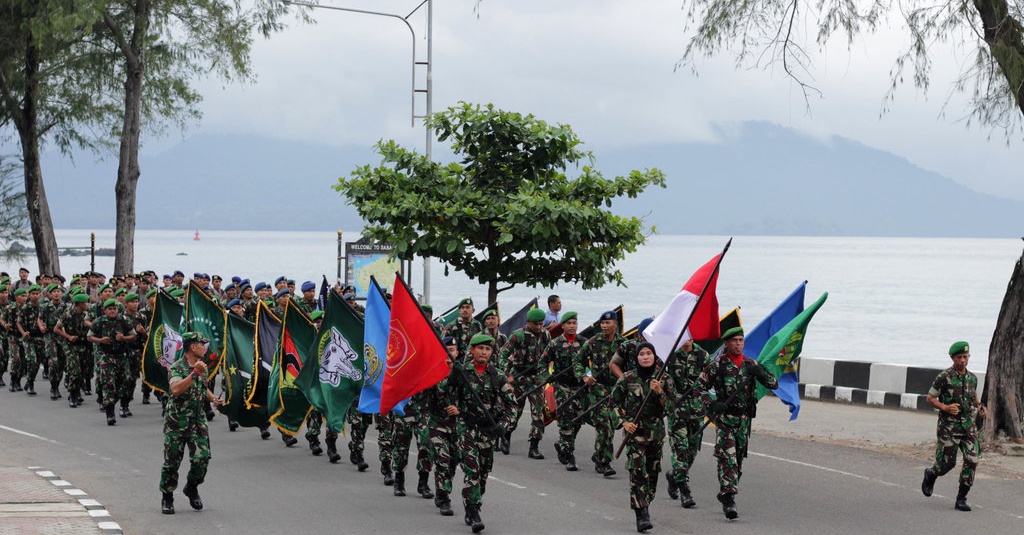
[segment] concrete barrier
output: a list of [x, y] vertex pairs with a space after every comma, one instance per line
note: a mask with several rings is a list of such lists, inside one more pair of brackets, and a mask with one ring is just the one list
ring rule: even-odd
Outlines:
[[[928, 368], [882, 363], [813, 358], [800, 358], [800, 398], [879, 406], [901, 409], [931, 411], [935, 410], [926, 402], [927, 392], [935, 378], [944, 368]], [[971, 370], [978, 377], [979, 395], [984, 387], [985, 373]]]

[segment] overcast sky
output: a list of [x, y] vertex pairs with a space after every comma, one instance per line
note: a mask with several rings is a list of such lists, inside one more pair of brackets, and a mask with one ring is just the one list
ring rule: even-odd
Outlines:
[[[1024, 159], [1019, 140], [1007, 147], [1004, 138], [964, 124], [965, 98], [950, 95], [950, 86], [970, 52], [934, 46], [937, 62], [932, 88], [926, 95], [909, 85], [898, 90], [891, 112], [881, 115], [893, 60], [906, 41], [898, 28], [861, 41], [850, 51], [841, 43], [818, 55], [813, 82], [823, 90], [823, 98], [812, 98], [809, 114], [800, 89], [778, 69], [737, 69], [731, 55], [698, 62], [699, 77], [686, 68], [673, 72], [687, 41], [681, 0], [484, 0], [475, 13], [476, 0], [435, 0], [433, 52], [434, 110], [441, 110], [463, 99], [533, 114], [551, 123], [568, 123], [594, 149], [608, 146], [654, 142], [714, 141], [711, 125], [750, 120], [766, 120], [818, 136], [840, 135], [901, 156], [920, 166], [942, 174], [982, 192], [1024, 200]], [[424, 128], [410, 126], [412, 37], [400, 20], [316, 8], [316, 26], [292, 24], [286, 31], [254, 46], [253, 65], [259, 76], [255, 84], [225, 86], [217, 81], [202, 82], [204, 120], [185, 135], [200, 133], [251, 134], [337, 145], [370, 146], [380, 138], [392, 138], [422, 151]], [[322, 0], [322, 4], [407, 14], [420, 0]], [[412, 17], [418, 56], [426, 60], [426, 5]], [[416, 85], [424, 86], [422, 70]], [[416, 113], [426, 110], [421, 99]]]

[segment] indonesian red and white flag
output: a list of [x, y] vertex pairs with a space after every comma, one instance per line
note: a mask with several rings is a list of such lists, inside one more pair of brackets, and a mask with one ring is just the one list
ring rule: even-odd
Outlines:
[[[714, 257], [694, 273], [681, 290], [668, 305], [650, 324], [643, 332], [644, 338], [655, 346], [659, 358], [664, 360], [679, 346], [675, 344], [678, 338], [680, 344], [688, 339], [701, 340], [716, 339], [720, 337], [719, 308], [716, 292], [720, 254]], [[682, 338], [678, 337], [692, 310], [693, 314]], [[700, 297], [706, 285], [704, 296]]]

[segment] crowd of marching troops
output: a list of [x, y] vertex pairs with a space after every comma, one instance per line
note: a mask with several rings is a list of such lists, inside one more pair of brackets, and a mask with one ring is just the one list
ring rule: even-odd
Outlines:
[[[662, 448], [667, 437], [672, 465], [666, 474], [669, 495], [687, 509], [696, 506], [687, 474], [699, 450], [706, 417], [715, 423], [720, 505], [729, 520], [738, 517], [735, 500], [755, 407], [754, 382], [777, 388], [776, 378], [755, 361], [743, 356], [743, 331], [737, 327], [724, 333], [725, 352], [716, 359], [688, 340], [668, 358], [660, 358], [650, 343], [623, 337], [615, 312], [602, 313], [594, 336], [584, 339], [576, 312], [561, 312], [561, 300], [551, 295], [546, 312], [538, 308], [528, 311], [524, 325], [507, 336], [498, 330], [499, 314], [491, 309], [477, 322], [471, 298], [458, 303], [459, 317], [448, 326], [433, 325], [449, 354], [450, 375], [435, 386], [413, 396], [402, 412], [373, 415], [358, 413], [354, 402], [347, 419], [350, 425], [349, 460], [363, 472], [369, 466], [364, 457], [364, 439], [371, 424], [377, 428], [382, 476], [397, 497], [406, 495], [405, 478], [413, 439], [416, 443], [417, 494], [432, 499], [442, 515], [452, 516], [451, 493], [457, 466], [465, 473], [462, 495], [466, 523], [475, 533], [485, 529], [479, 512], [496, 451], [509, 455], [512, 435], [529, 402], [529, 459], [545, 459], [540, 447], [547, 424], [556, 419], [558, 434], [553, 449], [567, 472], [579, 471], [575, 446], [582, 424], [592, 425], [596, 432], [592, 462], [596, 472], [612, 478], [616, 429], [624, 429], [626, 463], [630, 486], [629, 503], [641, 532], [652, 528], [649, 512], [661, 475]], [[31, 282], [24, 268], [16, 279], [0, 273], [0, 386], [7, 372], [10, 391], [36, 395], [36, 376], [49, 383], [51, 400], [61, 399], [63, 382], [69, 407], [79, 407], [93, 393], [110, 426], [130, 416], [140, 370], [140, 352], [146, 341], [158, 290], [184, 300], [185, 274], [177, 271], [160, 279], [152, 272], [107, 279], [92, 271], [68, 280], [40, 275]], [[209, 342], [198, 333], [183, 333], [184, 356], [170, 370], [170, 394], [155, 393], [165, 406], [165, 463], [160, 483], [163, 513], [173, 513], [173, 494], [184, 449], [199, 446], [183, 490], [193, 508], [203, 508], [196, 488], [203, 482], [210, 454], [206, 426], [218, 404], [198, 344]], [[281, 312], [289, 299], [318, 321], [316, 284], [279, 277], [273, 284], [195, 273], [190, 284], [197, 284], [228, 311], [253, 321], [260, 300]], [[313, 410], [307, 420], [305, 435], [313, 455], [321, 455], [322, 416]], [[332, 463], [341, 460], [337, 450], [338, 430], [327, 429], [327, 454]], [[361, 314], [354, 287], [334, 287], [348, 304]], [[556, 409], [546, 406], [545, 386], [553, 387]], [[150, 404], [153, 393], [143, 384], [142, 404]], [[298, 442], [293, 436], [281, 433], [288, 447]], [[263, 440], [271, 435], [266, 427], [259, 429]], [[229, 420], [231, 432], [239, 425]]]

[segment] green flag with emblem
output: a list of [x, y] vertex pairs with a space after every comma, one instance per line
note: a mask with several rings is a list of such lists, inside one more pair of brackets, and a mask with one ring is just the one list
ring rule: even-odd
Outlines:
[[311, 349], [316, 339], [316, 329], [311, 319], [297, 307], [292, 300], [287, 300], [282, 324], [280, 341], [274, 359], [268, 385], [268, 411], [270, 415], [270, 422], [284, 432], [290, 434], [297, 434], [312, 406], [296, 382], [305, 364], [318, 357], [311, 355]]
[[168, 370], [171, 366], [180, 356], [182, 347], [181, 328], [183, 313], [182, 304], [162, 290], [158, 290], [153, 313], [149, 327], [149, 336], [141, 356], [142, 361], [141, 370], [143, 383], [160, 392], [167, 392], [169, 388]]
[[209, 370], [208, 377], [213, 378], [218, 372], [225, 351], [226, 329], [226, 311], [193, 281], [191, 281], [186, 291], [185, 306], [185, 323], [187, 330], [197, 332], [210, 340], [206, 350], [207, 365]]
[[330, 292], [320, 327], [309, 353], [309, 359], [302, 368], [296, 381], [312, 405], [323, 414], [331, 430], [343, 430], [349, 408], [363, 387], [365, 366], [363, 357], [364, 335], [364, 321], [334, 292]]
[[227, 318], [227, 337], [222, 369], [225, 375], [225, 401], [219, 410], [243, 427], [261, 427], [268, 422], [268, 414], [265, 406], [246, 407], [246, 388], [252, 378], [254, 354], [255, 325], [242, 317], [228, 313]]

